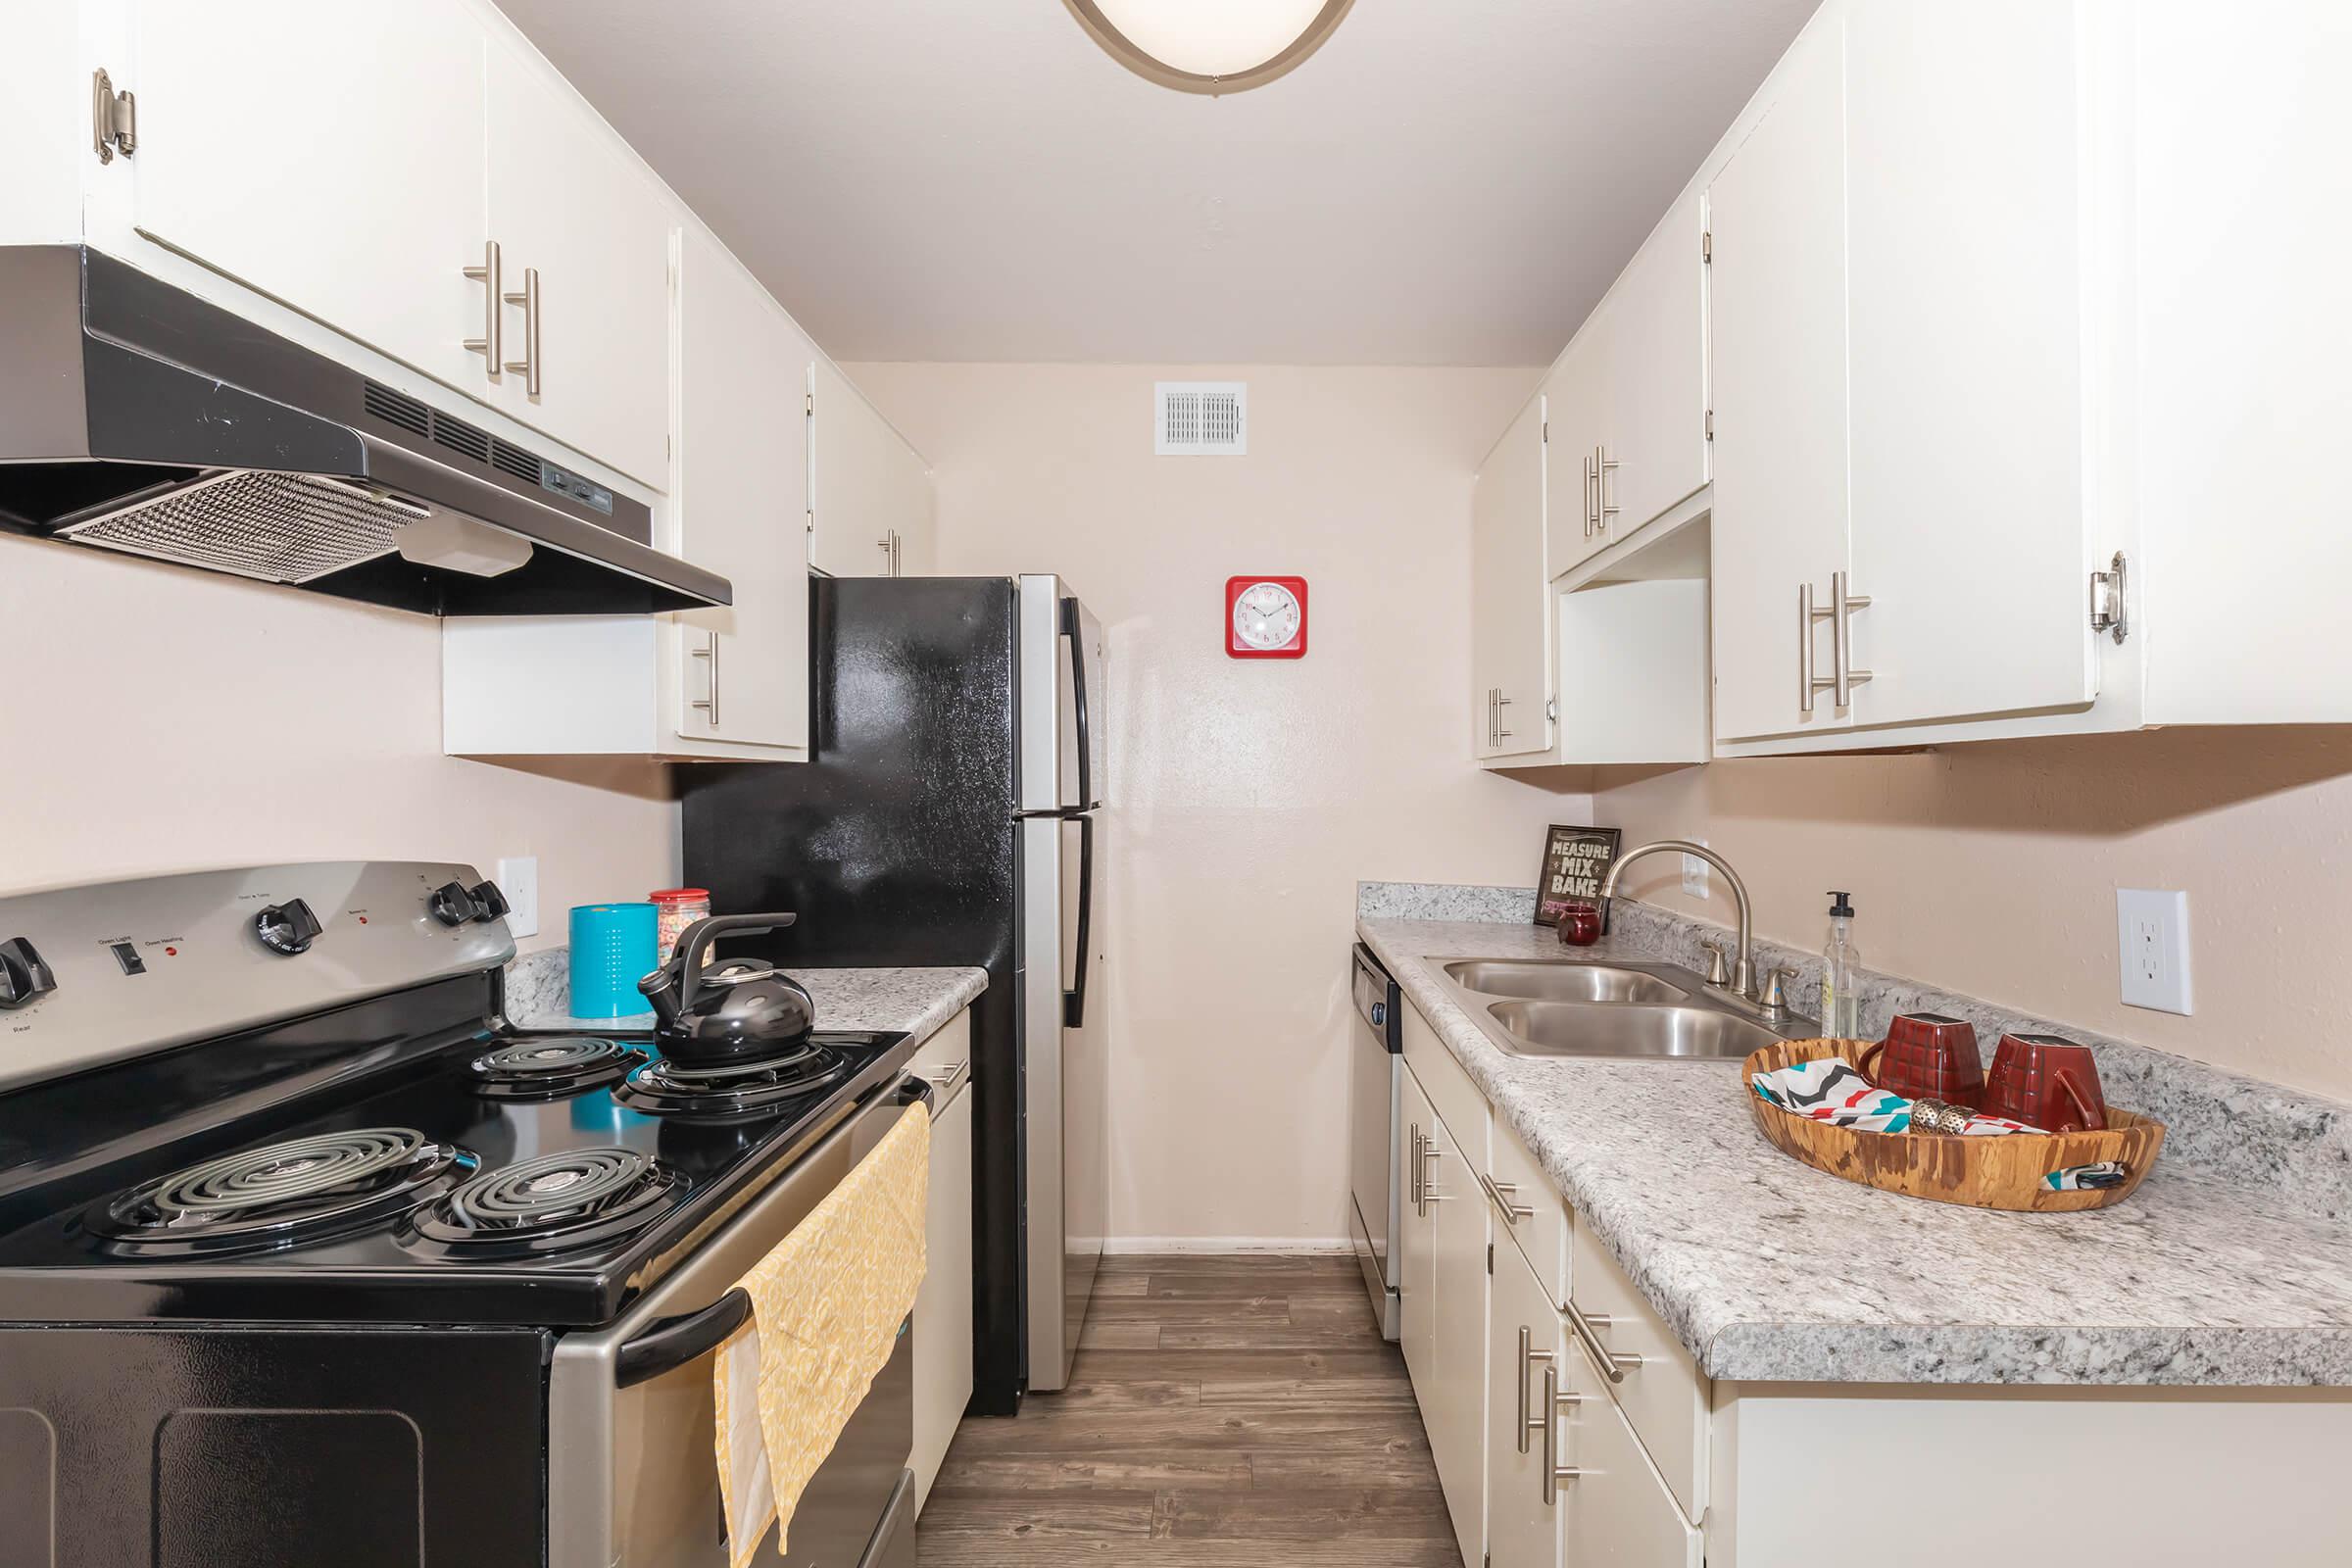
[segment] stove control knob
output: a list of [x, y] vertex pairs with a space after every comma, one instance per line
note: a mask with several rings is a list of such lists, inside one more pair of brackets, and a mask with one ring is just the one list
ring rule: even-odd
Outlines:
[[322, 926], [306, 901], [298, 898], [264, 909], [255, 919], [255, 933], [266, 947], [282, 956], [295, 956], [306, 952], [322, 930]]
[[473, 897], [461, 883], [453, 881], [438, 888], [430, 895], [428, 903], [433, 917], [445, 926], [454, 927], [461, 926], [477, 917], [478, 908]]
[[471, 889], [468, 896], [476, 908], [475, 919], [485, 923], [503, 918], [510, 912], [512, 906], [494, 881], [486, 880]]
[[24, 1004], [57, 988], [54, 974], [27, 939], [17, 937], [0, 942], [0, 1008], [14, 1008]]

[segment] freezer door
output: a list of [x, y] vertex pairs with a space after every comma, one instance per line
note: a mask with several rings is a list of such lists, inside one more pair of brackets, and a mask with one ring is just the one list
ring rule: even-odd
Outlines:
[[1021, 667], [1021, 809], [1028, 811], [1095, 809], [1105, 802], [1106, 671], [1102, 624], [1056, 576], [1033, 575], [1019, 578]]
[[1026, 1250], [1029, 1388], [1049, 1392], [1066, 1387], [1102, 1253], [1108, 1209], [1107, 1110], [1107, 1006], [1102, 987], [1105, 824], [1094, 815], [1029, 817], [1020, 823], [1023, 873], [1026, 1174]]

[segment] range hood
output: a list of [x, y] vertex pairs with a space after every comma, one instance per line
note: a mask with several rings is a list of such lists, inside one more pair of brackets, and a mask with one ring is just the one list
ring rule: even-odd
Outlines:
[[418, 612], [450, 615], [640, 613], [731, 603], [728, 581], [651, 548], [651, 510], [511, 442], [83, 246], [0, 247], [0, 527]]

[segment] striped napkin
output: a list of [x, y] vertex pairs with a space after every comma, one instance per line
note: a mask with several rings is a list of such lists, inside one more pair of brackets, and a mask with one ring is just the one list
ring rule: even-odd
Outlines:
[[[1872, 1086], [1856, 1068], [1840, 1058], [1828, 1056], [1750, 1076], [1755, 1096], [1789, 1112], [1813, 1120], [1860, 1131], [1902, 1133], [1910, 1131], [1914, 1101]], [[1974, 1114], [1959, 1130], [1963, 1135], [1989, 1136], [2041, 1131], [2009, 1118]]]

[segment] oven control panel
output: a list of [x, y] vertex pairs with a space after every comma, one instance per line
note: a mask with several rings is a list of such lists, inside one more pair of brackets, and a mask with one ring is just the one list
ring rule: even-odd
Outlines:
[[0, 1091], [445, 976], [486, 970], [514, 956], [502, 896], [470, 866], [448, 862], [346, 861], [237, 868], [58, 889], [0, 899]]

